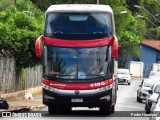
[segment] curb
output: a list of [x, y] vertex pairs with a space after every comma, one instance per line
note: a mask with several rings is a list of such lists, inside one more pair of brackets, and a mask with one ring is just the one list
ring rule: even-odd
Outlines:
[[42, 104], [42, 105], [33, 106], [29, 107], [29, 111], [35, 111], [41, 108], [47, 107], [46, 106]]
[[33, 93], [34, 95], [37, 94], [41, 94], [42, 92], [42, 86], [38, 86], [38, 87], [31, 88], [24, 90], [18, 91], [11, 93], [0, 94], [0, 98], [3, 98], [7, 100], [8, 101], [12, 101], [19, 100], [24, 98], [25, 93]]

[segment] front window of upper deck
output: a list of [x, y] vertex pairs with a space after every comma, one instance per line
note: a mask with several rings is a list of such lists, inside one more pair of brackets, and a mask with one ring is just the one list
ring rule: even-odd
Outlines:
[[64, 13], [55, 13], [51, 12], [53, 13], [47, 13], [46, 18], [44, 36], [47, 37], [53, 38], [68, 39], [96, 39], [100, 38], [109, 37], [113, 35], [113, 25], [112, 18], [111, 14], [106, 12], [104, 13]]

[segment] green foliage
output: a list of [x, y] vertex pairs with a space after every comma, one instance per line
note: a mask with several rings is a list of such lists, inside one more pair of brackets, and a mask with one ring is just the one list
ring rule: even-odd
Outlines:
[[12, 3], [13, 0], [0, 0], [0, 11], [2, 11], [7, 10], [9, 6], [13, 5], [13, 1]]
[[[140, 21], [135, 18], [132, 14], [132, 12], [128, 9], [127, 8], [126, 4], [123, 2], [125, 2], [124, 0], [121, 4], [113, 7], [113, 10], [115, 14], [115, 18], [116, 32], [119, 42], [119, 54], [118, 59], [119, 67], [124, 67], [126, 62], [129, 57], [134, 57], [139, 58], [139, 51], [138, 47], [141, 42], [142, 39], [145, 32], [145, 23], [144, 21]], [[123, 10], [127, 10], [127, 14], [120, 14], [120, 11], [125, 11]]]
[[[0, 40], [1, 48], [9, 49], [13, 55], [16, 59], [16, 64], [17, 68], [22, 68], [35, 65], [39, 62], [38, 61], [35, 55], [34, 49], [35, 41], [38, 36], [42, 34], [43, 29], [43, 25], [42, 22], [34, 16], [29, 16], [31, 15], [27, 14], [21, 10], [22, 11], [17, 10], [20, 9], [14, 5], [10, 5], [12, 6], [8, 6], [8, 9], [0, 12]], [[37, 17], [41, 18], [40, 20], [45, 20], [43, 19], [42, 15]], [[24, 9], [27, 10], [29, 9]]]
[[119, 38], [119, 42], [121, 47], [129, 46], [129, 47], [133, 45], [136, 45], [140, 43], [140, 40], [138, 36], [135, 36], [137, 35], [132, 32], [128, 31], [123, 31], [125, 32], [121, 32], [121, 36]]
[[145, 37], [147, 39], [159, 39], [160, 41], [160, 28], [148, 28], [146, 32]]
[[31, 0], [35, 5], [43, 11], [46, 11], [47, 9], [50, 5], [59, 4], [77, 4], [75, 3], [80, 4], [96, 4], [96, 0]]
[[40, 17], [45, 13], [42, 13], [40, 9], [38, 9], [30, 0], [24, 1], [26, 0], [17, 0], [16, 6], [19, 11], [23, 11], [24, 12], [30, 16], [33, 16], [38, 19]]
[[[135, 16], [140, 15], [144, 17], [142, 18], [138, 18], [141, 22], [142, 20], [145, 21], [146, 25], [146, 30], [147, 28], [146, 32], [147, 31], [145, 35], [144, 33], [144, 37], [153, 39], [160, 39], [159, 36], [158, 38], [156, 34], [155, 36], [155, 32], [153, 32], [153, 29], [155, 29], [154, 31], [156, 31], [157, 27], [160, 26], [160, 6], [159, 8], [160, 4], [160, 1], [158, 0], [141, 0], [141, 2], [139, 2], [140, 8], [135, 8], [137, 12]], [[151, 38], [152, 37], [154, 38]]]
[[139, 33], [139, 29], [138, 22], [134, 19], [131, 20], [133, 21], [130, 21], [127, 25], [125, 30], [121, 31], [119, 36], [118, 36], [120, 48], [119, 49], [119, 55], [118, 59], [119, 63], [119, 67], [124, 67], [126, 62], [129, 57], [134, 57], [138, 58], [140, 57], [139, 52], [138, 46], [141, 42], [141, 34]]

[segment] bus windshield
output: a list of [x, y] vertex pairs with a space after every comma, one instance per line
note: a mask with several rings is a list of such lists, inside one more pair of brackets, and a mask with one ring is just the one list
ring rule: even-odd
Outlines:
[[109, 37], [113, 35], [112, 21], [111, 17], [111, 13], [104, 12], [100, 13], [74, 13], [76, 12], [68, 13], [59, 13], [51, 12], [46, 14], [45, 28], [44, 32], [44, 36], [47, 37], [53, 38], [68, 39], [77, 39], [81, 40], [92, 39], [96, 39], [100, 38]]
[[90, 48], [68, 48], [58, 47], [48, 46], [44, 46], [44, 77], [47, 79], [61, 81], [81, 82], [92, 81], [95, 79], [102, 79], [106, 78], [111, 77], [112, 73], [111, 72], [111, 46], [107, 46]]

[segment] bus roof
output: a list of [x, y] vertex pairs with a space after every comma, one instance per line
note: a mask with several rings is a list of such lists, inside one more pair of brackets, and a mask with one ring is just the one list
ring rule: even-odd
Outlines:
[[113, 13], [113, 12], [110, 6], [108, 5], [91, 4], [60, 4], [58, 5], [52, 5], [47, 9], [46, 13], [51, 12], [108, 12]]

